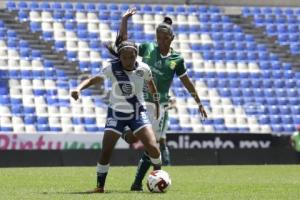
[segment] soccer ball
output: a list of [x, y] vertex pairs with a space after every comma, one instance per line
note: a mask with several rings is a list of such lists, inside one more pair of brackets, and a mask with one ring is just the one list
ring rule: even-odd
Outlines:
[[148, 177], [147, 182], [147, 186], [150, 192], [163, 193], [167, 191], [171, 185], [171, 180], [168, 173], [166, 171], [160, 170], [156, 170], [152, 172], [151, 172]]

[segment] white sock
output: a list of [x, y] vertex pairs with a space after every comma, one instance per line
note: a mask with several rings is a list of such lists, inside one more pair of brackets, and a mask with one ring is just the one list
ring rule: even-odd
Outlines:
[[97, 163], [97, 173], [107, 173], [109, 169], [110, 164], [104, 165], [100, 165], [102, 164]]
[[151, 160], [152, 164], [157, 165], [161, 165], [162, 164], [161, 155], [161, 153], [158, 158], [153, 158], [149, 156], [150, 160]]

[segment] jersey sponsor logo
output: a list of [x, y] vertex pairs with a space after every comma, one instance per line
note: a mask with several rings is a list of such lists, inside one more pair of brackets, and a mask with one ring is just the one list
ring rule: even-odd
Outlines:
[[176, 62], [175, 61], [171, 61], [169, 66], [170, 68], [170, 69], [174, 70], [176, 66]]
[[142, 70], [136, 70], [136, 75], [140, 77], [143, 77], [144, 75], [144, 71]]
[[119, 77], [123, 75], [123, 72], [121, 71], [115, 71], [115, 75]]
[[106, 126], [115, 127], [117, 126], [117, 120], [112, 118], [108, 118], [106, 124]]

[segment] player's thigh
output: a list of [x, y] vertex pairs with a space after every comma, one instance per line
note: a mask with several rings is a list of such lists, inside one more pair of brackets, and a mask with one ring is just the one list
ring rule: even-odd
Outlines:
[[144, 127], [135, 133], [136, 137], [145, 145], [154, 145], [156, 144], [156, 140], [153, 130], [151, 126], [146, 126]]

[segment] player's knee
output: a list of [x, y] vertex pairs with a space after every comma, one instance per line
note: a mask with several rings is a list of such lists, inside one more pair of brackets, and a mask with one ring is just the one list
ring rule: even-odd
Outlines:
[[130, 131], [126, 131], [123, 135], [124, 135], [123, 138], [126, 142], [130, 144], [138, 142], [138, 138]]

